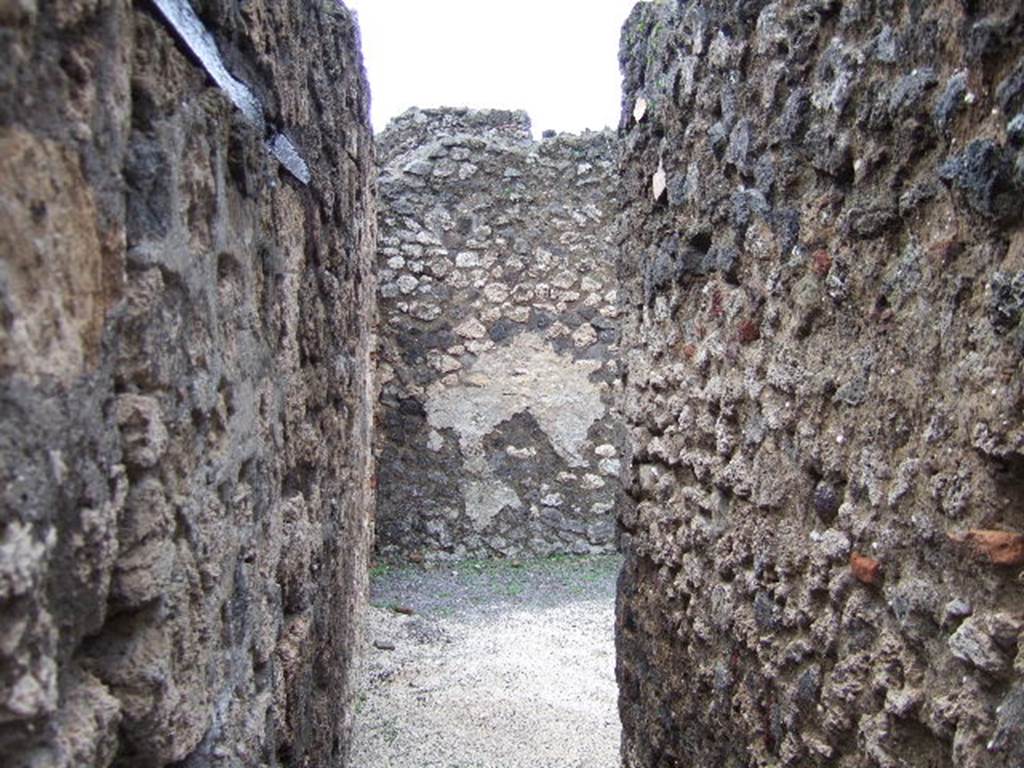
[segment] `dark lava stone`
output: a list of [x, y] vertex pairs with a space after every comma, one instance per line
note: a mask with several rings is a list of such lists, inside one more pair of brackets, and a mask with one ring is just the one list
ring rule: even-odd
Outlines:
[[814, 504], [815, 512], [822, 521], [826, 523], [831, 523], [835, 518], [838, 512], [841, 500], [835, 488], [830, 483], [822, 482], [816, 486], [814, 493]]

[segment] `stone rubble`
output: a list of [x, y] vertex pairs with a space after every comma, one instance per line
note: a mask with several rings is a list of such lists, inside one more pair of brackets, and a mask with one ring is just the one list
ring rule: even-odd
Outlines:
[[368, 96], [354, 19], [341, 3], [205, 0], [199, 8], [214, 54], [258, 95], [269, 123], [288, 130], [309, 166], [308, 187], [287, 174], [268, 153], [263, 133], [188, 54], [154, 6], [123, 0], [0, 0], [0, 568], [0, 763], [9, 768], [92, 768], [96, 766], [339, 766], [346, 762], [352, 713], [350, 669], [365, 592], [371, 534], [373, 387], [370, 358], [375, 320], [373, 153], [367, 112]]
[[620, 225], [629, 504], [620, 515], [625, 562], [617, 620], [624, 764], [630, 768], [677, 766], [958, 766], [1016, 768], [1024, 764], [1024, 597], [1019, 546], [1024, 526], [1024, 292], [1024, 112], [1024, 11], [1018, 2], [965, 3], [888, 0], [732, 2], [638, 4], [623, 30], [620, 58], [625, 79], [620, 135], [625, 206]]

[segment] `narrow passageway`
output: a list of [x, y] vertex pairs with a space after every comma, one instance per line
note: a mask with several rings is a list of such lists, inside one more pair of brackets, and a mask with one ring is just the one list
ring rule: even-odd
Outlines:
[[615, 556], [525, 561], [475, 561], [424, 568], [379, 569], [374, 575], [357, 702], [352, 764], [364, 768], [605, 768], [618, 765], [620, 727], [617, 713], [613, 632], [615, 579], [622, 560]]

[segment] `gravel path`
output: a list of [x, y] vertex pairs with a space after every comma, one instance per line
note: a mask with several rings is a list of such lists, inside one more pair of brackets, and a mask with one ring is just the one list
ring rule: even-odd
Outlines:
[[613, 625], [615, 579], [622, 560], [607, 556], [523, 562], [519, 567], [506, 561], [451, 564], [431, 570], [415, 566], [375, 572], [363, 657], [360, 698], [357, 706], [352, 761], [354, 768], [611, 768], [618, 766], [620, 729], [616, 701]]

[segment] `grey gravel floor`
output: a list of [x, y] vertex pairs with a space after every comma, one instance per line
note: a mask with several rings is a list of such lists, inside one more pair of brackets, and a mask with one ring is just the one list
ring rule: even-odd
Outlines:
[[616, 556], [525, 561], [517, 567], [505, 561], [449, 564], [431, 569], [412, 567], [379, 569], [374, 573], [357, 702], [352, 764], [356, 768], [614, 768], [619, 765], [620, 722], [617, 715], [613, 631], [615, 580], [622, 561]]

